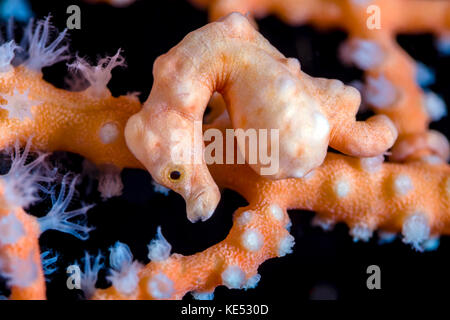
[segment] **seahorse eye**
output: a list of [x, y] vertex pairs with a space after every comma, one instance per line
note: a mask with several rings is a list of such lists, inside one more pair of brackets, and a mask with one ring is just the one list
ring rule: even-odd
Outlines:
[[172, 171], [171, 171], [169, 176], [171, 180], [178, 180], [180, 179], [182, 174], [181, 173], [180, 171], [176, 170]]
[[184, 179], [186, 174], [184, 168], [176, 165], [170, 164], [165, 169], [163, 175], [164, 176], [167, 183], [172, 183], [174, 184], [182, 182]]

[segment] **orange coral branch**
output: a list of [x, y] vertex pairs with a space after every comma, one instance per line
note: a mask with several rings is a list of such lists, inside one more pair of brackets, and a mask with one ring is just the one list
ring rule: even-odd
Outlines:
[[42, 79], [42, 74], [28, 69], [22, 65], [0, 75], [0, 102], [5, 106], [8, 102], [4, 95], [12, 97], [25, 93], [30, 104], [30, 116], [22, 120], [10, 115], [0, 103], [0, 148], [4, 149], [13, 145], [18, 139], [23, 146], [32, 137], [33, 147], [41, 150], [54, 151], [67, 151], [81, 154], [98, 165], [112, 164], [120, 168], [127, 167], [140, 167], [140, 165], [128, 150], [125, 143], [123, 132], [126, 122], [130, 115], [140, 110], [141, 106], [139, 100], [133, 96], [112, 97], [108, 90], [104, 89], [104, 96], [95, 96], [87, 89], [80, 92], [72, 92], [57, 88]]
[[39, 240], [38, 240], [41, 233], [37, 219], [25, 213], [23, 209], [15, 205], [11, 205], [4, 196], [4, 181], [0, 179], [0, 233], [2, 237], [0, 239], [0, 270], [2, 274], [7, 276], [7, 280], [11, 285], [11, 292], [10, 299], [19, 300], [37, 300], [46, 298], [45, 287], [45, 280], [41, 264]]
[[[323, 165], [316, 169], [313, 174], [301, 179], [290, 179], [275, 181], [256, 175], [247, 165], [214, 165], [210, 167], [213, 176], [220, 186], [230, 188], [244, 195], [250, 205], [235, 212], [233, 226], [227, 238], [218, 244], [200, 253], [189, 256], [174, 254], [165, 260], [150, 263], [139, 272], [139, 284], [132, 294], [123, 294], [114, 287], [96, 292], [94, 299], [180, 299], [188, 292], [212, 293], [217, 285], [224, 285], [233, 288], [243, 288], [257, 279], [257, 268], [265, 260], [288, 253], [294, 240], [285, 229], [289, 221], [286, 210], [291, 208], [318, 211], [316, 223], [326, 227], [338, 222], [344, 222], [351, 228], [350, 233], [356, 240], [368, 241], [374, 230], [392, 233], [402, 232], [404, 242], [409, 243], [419, 250], [434, 236], [450, 233], [450, 167], [446, 165], [425, 165], [419, 162], [407, 164], [389, 164], [373, 158], [360, 159], [329, 153]], [[227, 269], [239, 279], [236, 285], [231, 285], [227, 276]]]
[[[212, 293], [217, 285], [225, 285], [229, 288], [249, 288], [257, 284], [259, 277], [257, 273], [258, 266], [268, 259], [289, 253], [293, 243], [293, 238], [284, 227], [289, 221], [287, 214], [278, 207], [271, 208], [251, 205], [237, 210], [232, 228], [226, 239], [202, 252], [191, 256], [184, 256], [177, 254], [173, 254], [165, 260], [151, 263], [141, 270], [139, 274], [139, 284], [132, 294], [124, 294], [117, 290], [114, 286], [104, 290], [97, 290], [94, 299], [181, 299], [187, 292], [194, 291], [198, 294]], [[276, 209], [276, 214], [270, 213]]]
[[355, 20], [346, 18], [353, 18], [357, 15], [367, 17], [367, 6], [374, 5], [380, 7], [386, 17], [387, 24], [382, 27], [407, 32], [441, 32], [443, 27], [450, 27], [450, 4], [445, 0], [428, 1], [424, 0], [381, 0], [363, 1], [345, 0], [234, 0], [189, 0], [194, 4], [208, 9], [211, 21], [215, 21], [232, 12], [249, 13], [258, 18], [262, 18], [270, 14], [275, 14], [289, 24], [298, 25], [311, 22], [320, 26], [330, 26], [334, 27], [341, 26], [345, 28], [356, 30], [366, 30], [366, 19], [355, 26]]
[[212, 171], [215, 178], [221, 186], [229, 187], [245, 195], [248, 201], [252, 204], [256, 201], [271, 203], [276, 203], [284, 208], [309, 210], [318, 212], [319, 217], [336, 222], [344, 222], [352, 228], [363, 225], [370, 230], [379, 229], [394, 232], [401, 231], [404, 221], [409, 215], [420, 212], [425, 216], [430, 228], [430, 234], [449, 234], [449, 199], [450, 167], [446, 165], [425, 165], [419, 162], [414, 162], [407, 164], [382, 163], [379, 158], [351, 158], [340, 155], [329, 153], [324, 164], [307, 177], [302, 179], [293, 179], [283, 180], [277, 183], [266, 179], [251, 175], [245, 167], [233, 168], [238, 173], [231, 175], [231, 168], [225, 169], [218, 166], [213, 166]]

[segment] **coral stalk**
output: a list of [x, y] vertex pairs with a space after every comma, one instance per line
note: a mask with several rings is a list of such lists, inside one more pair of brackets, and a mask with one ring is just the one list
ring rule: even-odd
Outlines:
[[[136, 97], [130, 96], [112, 97], [108, 90], [107, 97], [97, 98], [84, 91], [74, 92], [56, 88], [42, 79], [42, 74], [28, 69], [20, 65], [9, 72], [0, 74], [0, 95], [3, 105], [0, 105], [0, 148], [4, 149], [14, 144], [17, 139], [23, 146], [31, 136], [33, 147], [40, 150], [55, 151], [65, 151], [83, 154], [88, 159], [98, 165], [112, 164], [119, 168], [124, 168], [125, 166], [140, 167], [140, 165], [128, 150], [122, 133], [125, 125], [130, 115], [140, 110], [140, 103]], [[5, 99], [5, 95], [14, 96], [14, 90], [21, 92], [27, 92], [31, 117], [23, 120], [9, 117], [9, 113], [3, 106], [9, 102]]]
[[188, 292], [212, 293], [217, 285], [224, 285], [230, 288], [244, 288], [256, 278], [259, 265], [268, 259], [289, 253], [294, 240], [286, 230], [289, 220], [286, 210], [295, 209], [318, 211], [315, 223], [324, 227], [343, 221], [349, 226], [351, 234], [355, 240], [367, 241], [374, 231], [402, 234], [404, 242], [421, 251], [429, 240], [437, 236], [450, 234], [450, 167], [446, 165], [425, 165], [420, 162], [405, 164], [382, 163], [382, 158], [355, 158], [329, 153], [323, 165], [305, 178], [280, 180], [276, 181], [259, 176], [246, 165], [213, 165], [209, 167], [215, 180], [220, 186], [232, 189], [243, 195], [249, 203], [248, 207], [240, 208], [234, 213], [233, 226], [227, 238], [218, 244], [192, 256], [173, 255], [161, 261], [152, 261], [139, 272], [139, 284], [133, 294], [124, 294], [113, 287], [95, 292], [94, 299], [180, 299]]
[[46, 289], [45, 280], [41, 264], [39, 238], [41, 232], [37, 219], [25, 213], [22, 208], [7, 202], [4, 196], [4, 182], [1, 178], [0, 183], [0, 271], [6, 278], [11, 290], [10, 299], [19, 300], [36, 300], [45, 299], [46, 295]]

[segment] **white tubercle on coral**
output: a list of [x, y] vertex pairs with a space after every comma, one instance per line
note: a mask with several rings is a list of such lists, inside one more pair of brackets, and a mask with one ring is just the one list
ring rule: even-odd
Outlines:
[[151, 296], [157, 299], [170, 299], [174, 292], [174, 284], [172, 280], [168, 278], [165, 274], [160, 273], [150, 278], [147, 284], [147, 290]]
[[423, 97], [423, 105], [427, 113], [432, 121], [438, 121], [442, 119], [443, 117], [447, 116], [447, 106], [445, 102], [442, 97], [433, 92], [429, 91], [431, 92], [426, 92]]

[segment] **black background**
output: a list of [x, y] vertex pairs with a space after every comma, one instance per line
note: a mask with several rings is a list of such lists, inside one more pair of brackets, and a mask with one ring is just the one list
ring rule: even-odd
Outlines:
[[[380, 246], [374, 238], [369, 243], [354, 243], [349, 235], [347, 226], [340, 224], [331, 233], [309, 226], [313, 213], [300, 211], [289, 211], [293, 226], [291, 232], [296, 240], [294, 253], [283, 258], [272, 259], [260, 266], [261, 281], [256, 289], [245, 291], [217, 287], [214, 297], [220, 301], [231, 298], [243, 301], [257, 299], [266, 301], [281, 299], [307, 300], [314, 296], [314, 287], [325, 285], [336, 293], [322, 296], [343, 299], [373, 298], [394, 300], [399, 298], [440, 297], [450, 284], [450, 264], [446, 257], [450, 251], [450, 240], [443, 236], [439, 249], [434, 252], [417, 253], [397, 239], [394, 243]], [[192, 224], [186, 219], [184, 199], [172, 192], [167, 197], [153, 191], [150, 175], [142, 171], [125, 169], [122, 175], [125, 187], [123, 196], [102, 202], [94, 188], [90, 191], [88, 178], [84, 179], [79, 189], [79, 199], [98, 204], [88, 213], [89, 224], [96, 227], [89, 240], [83, 242], [68, 235], [52, 231], [47, 232], [39, 239], [43, 250], [50, 249], [59, 254], [58, 271], [49, 277], [47, 293], [49, 299], [79, 299], [80, 292], [67, 290], [65, 268], [74, 261], [81, 258], [85, 249], [94, 254], [101, 250], [105, 255], [117, 239], [129, 245], [137, 260], [147, 264], [147, 245], [154, 236], [158, 225], [162, 226], [163, 234], [173, 246], [173, 252], [188, 255], [203, 250], [225, 238], [231, 226], [231, 217], [235, 209], [246, 204], [245, 200], [235, 192], [226, 189], [215, 215], [208, 222]], [[114, 96], [134, 91], [141, 92], [140, 99], [145, 102], [152, 84], [152, 65], [156, 57], [172, 48], [189, 32], [207, 23], [207, 14], [182, 0], [142, 0], [127, 8], [118, 9], [105, 5], [92, 5], [77, 1], [49, 1], [37, 0], [31, 1], [36, 17], [41, 18], [51, 13], [54, 25], [61, 30], [66, 26], [66, 7], [77, 3], [81, 8], [81, 30], [70, 30], [71, 52], [95, 61], [97, 57], [113, 54], [122, 47], [128, 66], [124, 69], [115, 69], [109, 86]], [[311, 75], [339, 79], [345, 82], [361, 78], [362, 73], [357, 69], [344, 67], [337, 58], [337, 46], [346, 38], [345, 33], [339, 31], [319, 32], [309, 27], [289, 27], [273, 16], [258, 21], [261, 33], [286, 56], [299, 58], [304, 71]], [[437, 83], [430, 88], [443, 96], [450, 105], [450, 77], [447, 73], [450, 65], [450, 57], [441, 57], [434, 48], [432, 35], [399, 36], [399, 43], [415, 58], [436, 69]], [[67, 70], [64, 62], [44, 70], [45, 79], [62, 88]], [[381, 290], [368, 290], [366, 286], [366, 268], [373, 263], [381, 267]], [[80, 173], [82, 159], [75, 155], [65, 156], [57, 155], [52, 158], [71, 171]], [[449, 119], [445, 118], [432, 126], [449, 136]], [[30, 209], [32, 214], [43, 215], [49, 208], [48, 200]], [[98, 287], [107, 287], [106, 272], [101, 271]], [[191, 299], [189, 294], [184, 299]]]

